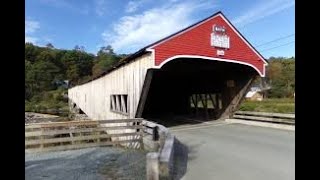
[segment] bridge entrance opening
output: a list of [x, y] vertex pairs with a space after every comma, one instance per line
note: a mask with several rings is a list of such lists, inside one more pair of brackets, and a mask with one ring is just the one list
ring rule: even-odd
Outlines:
[[[144, 82], [150, 85], [142, 94], [138, 110], [137, 117], [141, 117], [149, 119], [154, 119], [166, 117], [180, 117], [195, 118], [205, 120], [219, 119], [219, 118], [230, 115], [232, 110], [236, 108], [244, 94], [254, 78], [257, 74], [253, 68], [245, 65], [233, 63], [212, 60], [200, 59], [180, 58], [168, 62], [159, 69], [153, 69], [148, 72], [146, 80], [151, 82]], [[145, 105], [140, 106], [141, 103]]]

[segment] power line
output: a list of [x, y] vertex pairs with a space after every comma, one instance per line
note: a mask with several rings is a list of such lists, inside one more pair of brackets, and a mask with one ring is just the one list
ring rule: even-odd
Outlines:
[[264, 43], [261, 44], [256, 46], [257, 47], [264, 45], [269, 44], [273, 42], [279, 41], [279, 40], [287, 38], [295, 35], [295, 33], [282, 37], [278, 38], [268, 42]]
[[264, 49], [258, 52], [261, 52], [273, 49], [284, 46], [288, 45], [295, 42], [296, 41], [292, 41], [287, 43], [286, 43], [278, 46], [266, 49]]

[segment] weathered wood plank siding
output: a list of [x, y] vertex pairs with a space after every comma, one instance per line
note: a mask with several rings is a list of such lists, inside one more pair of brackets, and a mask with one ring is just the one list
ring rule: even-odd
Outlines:
[[[68, 90], [69, 99], [73, 102], [85, 113], [92, 119], [100, 120], [103, 119], [113, 119], [134, 118], [136, 113], [143, 85], [146, 75], [147, 70], [153, 66], [154, 62], [150, 53], [148, 53], [139, 57], [135, 60], [109, 73], [102, 77], [88, 83], [82, 85], [76, 86]], [[113, 94], [128, 94], [128, 115], [123, 114], [111, 111], [110, 106], [110, 96]]]

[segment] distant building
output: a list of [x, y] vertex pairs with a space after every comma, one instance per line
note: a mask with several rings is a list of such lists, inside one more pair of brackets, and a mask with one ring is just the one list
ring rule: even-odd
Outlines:
[[251, 87], [250, 91], [248, 91], [245, 97], [246, 99], [254, 101], [261, 101], [266, 97], [266, 93], [268, 89], [269, 91], [270, 87], [265, 88], [257, 87]]
[[262, 101], [264, 99], [264, 95], [260, 88], [251, 88], [249, 92], [246, 94], [245, 98], [249, 100], [256, 101]]

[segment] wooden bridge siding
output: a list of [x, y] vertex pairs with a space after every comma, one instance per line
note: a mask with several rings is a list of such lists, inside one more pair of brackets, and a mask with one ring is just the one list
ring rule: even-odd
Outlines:
[[[154, 63], [151, 54], [147, 54], [137, 58], [135, 61], [134, 61], [115, 70], [104, 76], [100, 78], [85, 84], [78, 86], [72, 88], [68, 90], [69, 98], [81, 108], [90, 118], [95, 119], [113, 119], [134, 118], [139, 101], [146, 73], [149, 68], [153, 67]], [[128, 115], [124, 115], [119, 113], [112, 112], [110, 109], [110, 94], [128, 94], [129, 104], [129, 111]]]

